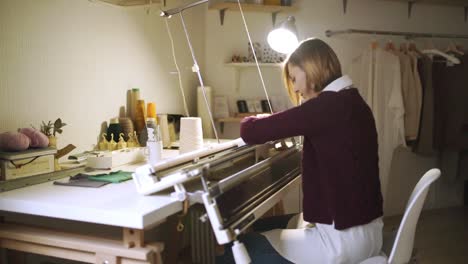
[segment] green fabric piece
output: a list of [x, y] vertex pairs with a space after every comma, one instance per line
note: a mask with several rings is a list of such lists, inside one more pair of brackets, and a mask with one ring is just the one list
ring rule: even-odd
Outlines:
[[126, 181], [132, 179], [132, 172], [128, 172], [119, 170], [120, 171], [111, 172], [108, 174], [103, 174], [91, 175], [87, 178], [90, 180], [97, 181], [109, 182], [114, 183], [118, 183]]

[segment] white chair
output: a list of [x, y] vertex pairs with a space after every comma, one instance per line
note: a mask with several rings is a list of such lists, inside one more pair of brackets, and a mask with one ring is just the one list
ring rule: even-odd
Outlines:
[[[412, 254], [416, 227], [419, 217], [427, 195], [430, 185], [439, 178], [441, 173], [439, 169], [431, 169], [424, 174], [415, 187], [409, 199], [395, 239], [391, 238], [386, 238], [384, 235], [383, 250], [386, 255], [389, 255], [388, 259], [383, 256], [378, 256], [370, 258], [360, 263], [361, 264], [404, 264], [409, 262]], [[391, 245], [391, 252], [385, 252], [386, 245]]]

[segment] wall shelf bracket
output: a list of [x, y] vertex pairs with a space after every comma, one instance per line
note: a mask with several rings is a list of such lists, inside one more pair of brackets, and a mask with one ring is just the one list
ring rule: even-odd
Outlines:
[[223, 8], [225, 9], [220, 9], [219, 12], [220, 21], [221, 25], [224, 25], [224, 21], [225, 15], [227, 8]]
[[408, 18], [411, 18], [412, 11], [414, 3], [413, 1], [409, 1], [408, 4]]
[[276, 12], [272, 12], [272, 20], [273, 28], [275, 26], [277, 18], [277, 16], [279, 12], [280, 11]]
[[468, 6], [465, 6], [464, 9], [464, 21], [467, 22], [468, 16]]

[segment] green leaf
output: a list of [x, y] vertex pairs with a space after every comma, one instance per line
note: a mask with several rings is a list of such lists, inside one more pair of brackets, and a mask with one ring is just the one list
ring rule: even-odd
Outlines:
[[60, 118], [58, 118], [54, 123], [54, 127], [62, 127], [62, 122]]

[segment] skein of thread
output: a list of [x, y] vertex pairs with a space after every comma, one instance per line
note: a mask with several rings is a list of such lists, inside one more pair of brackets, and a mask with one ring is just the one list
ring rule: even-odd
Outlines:
[[180, 128], [180, 146], [179, 151], [181, 154], [196, 150], [203, 148], [203, 138], [202, 121], [200, 117], [184, 117], [179, 121], [181, 121]]

